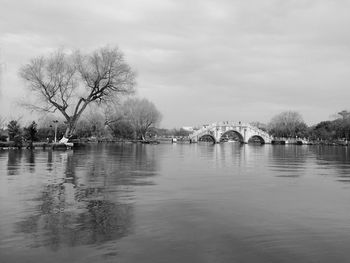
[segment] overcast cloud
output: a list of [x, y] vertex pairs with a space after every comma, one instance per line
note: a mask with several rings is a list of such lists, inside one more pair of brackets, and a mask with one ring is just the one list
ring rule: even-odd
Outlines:
[[300, 112], [308, 124], [316, 123], [343, 109], [349, 109], [350, 81], [350, 1], [346, 0], [278, 0], [243, 0], [239, 1], [179, 0], [170, 1], [162, 0], [104, 0], [100, 1], [72, 0], [51, 1], [28, 0], [24, 1], [0, 0], [0, 54], [1, 72], [0, 115], [15, 117], [25, 113], [13, 103], [25, 94], [25, 86], [18, 76], [18, 69], [32, 57], [45, 54], [59, 47], [73, 49], [92, 50], [105, 45], [118, 45], [125, 54], [127, 60], [137, 72], [138, 95], [154, 102], [163, 115], [162, 127], [169, 128], [194, 125], [222, 120], [267, 122], [276, 114], [285, 110], [295, 110]]

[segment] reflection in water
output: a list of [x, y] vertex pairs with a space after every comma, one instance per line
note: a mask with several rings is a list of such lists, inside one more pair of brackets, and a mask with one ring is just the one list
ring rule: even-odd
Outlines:
[[28, 165], [30, 173], [36, 172], [35, 171], [35, 152], [32, 148], [31, 150], [27, 150], [23, 153], [25, 153], [26, 162]]
[[[36, 204], [35, 213], [28, 215], [22, 220], [16, 223], [16, 233], [26, 233], [32, 247], [49, 247], [55, 251], [64, 246], [71, 246], [99, 244], [126, 236], [132, 228], [133, 206], [130, 197], [131, 186], [153, 184], [147, 178], [156, 174], [157, 161], [152, 150], [139, 145], [121, 146], [104, 148], [99, 151], [93, 151], [87, 156], [82, 152], [77, 151], [59, 152], [47, 152], [47, 162], [48, 170], [57, 172], [57, 168], [53, 169], [52, 158], [53, 153], [59, 156], [62, 165], [61, 169], [63, 177], [54, 180], [45, 185], [40, 194], [34, 200]], [[20, 152], [10, 152], [9, 157], [9, 163], [8, 170], [13, 173], [12, 167], [20, 167]], [[31, 165], [35, 164], [35, 155], [30, 151], [26, 156], [26, 162]], [[129, 194], [123, 196], [123, 191]], [[127, 188], [121, 186], [128, 186]]]
[[64, 174], [64, 182], [69, 182], [73, 184], [75, 186], [77, 186], [76, 169], [76, 168], [79, 164], [79, 162], [84, 161], [84, 159], [80, 160], [76, 157], [74, 157], [73, 151], [69, 151], [62, 154], [61, 153], [62, 161], [65, 165]]
[[297, 177], [301, 176], [305, 174], [305, 163], [309, 153], [309, 149], [307, 146], [289, 145], [276, 145], [270, 148], [272, 152], [271, 151], [272, 162], [270, 166], [270, 169], [276, 172], [278, 177]]
[[50, 151], [47, 151], [47, 170], [51, 172], [53, 168], [53, 156], [52, 152], [53, 154], [52, 150], [48, 150]]
[[347, 147], [336, 147], [249, 145], [227, 143], [218, 145], [204, 144], [116, 145], [96, 145], [80, 150], [69, 151], [19, 150], [0, 151], [0, 262], [198, 262], [346, 262], [350, 255], [347, 245], [350, 241], [350, 212], [349, 208], [350, 192], [348, 186], [350, 170], [350, 159]]
[[17, 232], [22, 232], [30, 235], [31, 242], [31, 246], [36, 247], [46, 246], [56, 250], [63, 246], [71, 246], [97, 244], [123, 237], [128, 233], [131, 227], [132, 217], [132, 205], [120, 203], [104, 199], [100, 189], [95, 189], [91, 188], [86, 191], [81, 190], [77, 192], [72, 188], [70, 184], [59, 184], [57, 185], [49, 185], [43, 190], [42, 195], [37, 200], [40, 204], [37, 209], [35, 214], [27, 217], [16, 224]]
[[22, 150], [16, 150], [10, 149], [8, 152], [8, 156], [7, 171], [8, 175], [16, 175], [20, 172], [18, 172], [21, 167], [20, 163], [21, 163], [22, 154]]
[[[332, 169], [338, 170], [337, 176], [339, 182], [350, 183], [350, 151], [349, 147], [345, 147], [323, 146], [316, 147], [311, 147], [311, 151], [316, 155], [317, 165], [326, 171]], [[332, 171], [330, 175], [333, 175]]]

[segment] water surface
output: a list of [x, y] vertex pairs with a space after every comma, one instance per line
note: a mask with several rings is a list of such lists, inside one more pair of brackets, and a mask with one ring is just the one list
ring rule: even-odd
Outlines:
[[201, 144], [172, 144], [151, 145], [119, 144], [95, 145], [74, 151], [14, 150], [0, 150], [0, 262], [213, 262], [350, 262], [350, 252], [348, 248], [350, 241], [350, 157], [348, 147], [245, 145], [228, 143], [219, 145]]

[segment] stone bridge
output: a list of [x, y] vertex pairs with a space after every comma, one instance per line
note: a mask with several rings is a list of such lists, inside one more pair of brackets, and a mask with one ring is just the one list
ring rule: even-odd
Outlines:
[[193, 142], [198, 142], [199, 139], [204, 136], [209, 136], [213, 139], [214, 143], [219, 143], [224, 137], [224, 136], [230, 132], [233, 132], [237, 134], [239, 139], [242, 143], [247, 143], [251, 139], [258, 139], [262, 143], [272, 143], [273, 137], [266, 132], [256, 127], [249, 124], [245, 124], [240, 122], [237, 123], [225, 121], [227, 122], [219, 122], [208, 125], [204, 125], [201, 129], [195, 131], [189, 135], [189, 139]]

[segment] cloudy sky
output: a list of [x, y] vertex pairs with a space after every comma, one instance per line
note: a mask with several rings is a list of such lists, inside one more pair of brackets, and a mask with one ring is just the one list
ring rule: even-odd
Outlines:
[[18, 76], [18, 69], [33, 57], [46, 54], [58, 48], [92, 50], [107, 45], [118, 45], [125, 54], [127, 62], [137, 71], [137, 94], [154, 102], [163, 115], [162, 127], [171, 128], [228, 120], [249, 122], [253, 121], [268, 122], [274, 115], [286, 110], [299, 111], [308, 124], [314, 124], [343, 109], [350, 109], [350, 0], [156, 0], [62, 0], [58, 1], [38, 0], [0, 0], [0, 58], [1, 68], [0, 101], [0, 115], [15, 117], [28, 114], [16, 105], [17, 98], [25, 95], [25, 86]]

